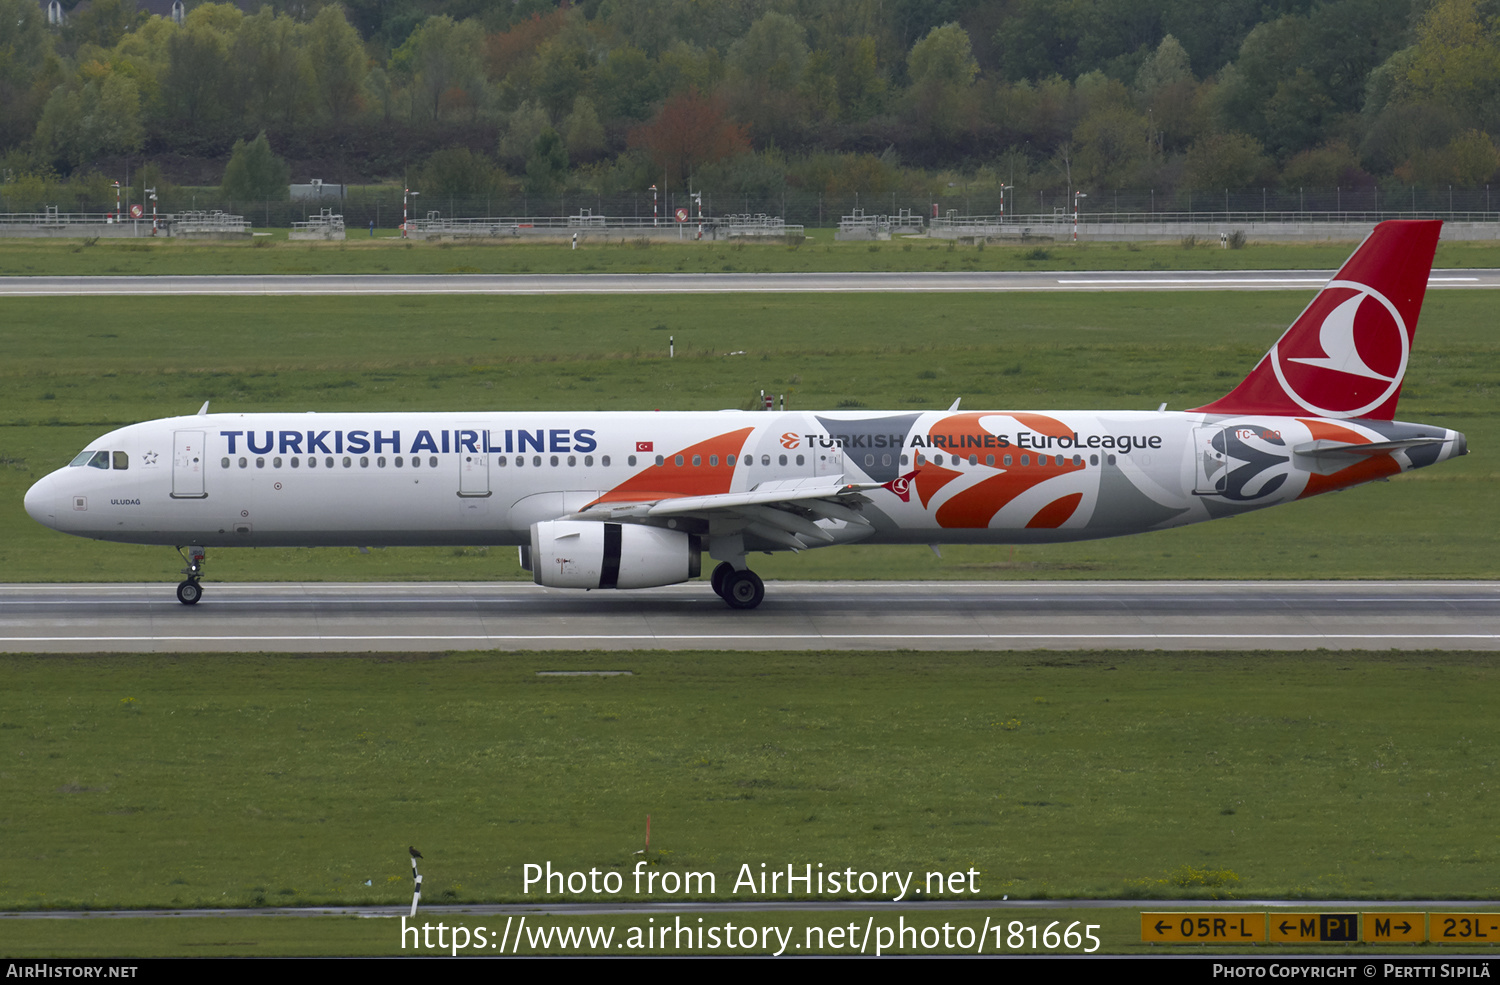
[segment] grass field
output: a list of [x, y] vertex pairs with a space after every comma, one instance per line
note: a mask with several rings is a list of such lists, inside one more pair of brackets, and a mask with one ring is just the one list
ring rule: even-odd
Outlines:
[[[820, 229], [799, 246], [744, 243], [644, 243], [634, 240], [586, 239], [576, 252], [565, 243], [502, 242], [481, 244], [402, 241], [393, 230], [377, 230], [377, 239], [353, 230], [345, 243], [289, 242], [284, 229], [251, 241], [217, 242], [179, 240], [51, 240], [0, 238], [0, 276], [31, 275], [341, 274], [736, 272], [787, 272], [1031, 270], [1334, 269], [1351, 253], [1354, 243], [1252, 244], [1241, 250], [1220, 249], [1216, 244], [1185, 248], [1178, 242], [1136, 244], [1047, 242], [982, 246], [919, 238], [881, 242], [835, 242], [833, 229]], [[1456, 242], [1440, 244], [1435, 265], [1441, 268], [1500, 268], [1500, 243]]]
[[[549, 863], [559, 871], [630, 872], [651, 815], [651, 862], [656, 871], [715, 873], [717, 899], [787, 899], [732, 890], [740, 866], [826, 864], [827, 868], [925, 873], [977, 870], [977, 894], [989, 898], [1494, 898], [1500, 891], [1496, 777], [1500, 740], [1491, 726], [1500, 672], [1489, 655], [1438, 653], [903, 653], [418, 654], [407, 656], [61, 656], [0, 658], [6, 864], [0, 872], [0, 909], [401, 904], [411, 892], [406, 845], [422, 848], [427, 902], [598, 900], [600, 893], [526, 895], [523, 865]], [[629, 676], [537, 676], [558, 670], [629, 670]], [[672, 893], [638, 894], [627, 877], [617, 899], [673, 900]]]
[[[1246, 372], [1308, 300], [1304, 292], [1094, 295], [788, 295], [664, 297], [7, 299], [0, 332], [0, 519], [0, 578], [12, 580], [173, 580], [179, 560], [169, 549], [88, 543], [39, 527], [20, 508], [26, 487], [107, 430], [136, 421], [195, 411], [205, 399], [217, 410], [678, 410], [752, 406], [759, 390], [786, 395], [789, 408], [942, 408], [962, 396], [965, 408], [1188, 408], [1222, 395]], [[761, 559], [756, 568], [768, 577], [1076, 578], [1243, 577], [1488, 578], [1500, 573], [1491, 537], [1496, 470], [1484, 451], [1500, 444], [1495, 404], [1497, 343], [1488, 292], [1437, 291], [1429, 295], [1402, 402], [1401, 417], [1464, 430], [1475, 454], [1439, 467], [1250, 517], [1121, 540], [1037, 547], [945, 549], [942, 560], [921, 548], [854, 547]], [[210, 580], [502, 579], [523, 577], [511, 551], [395, 549], [366, 555], [340, 550], [218, 551], [211, 557]], [[667, 336], [676, 338], [677, 357], [666, 359]]]

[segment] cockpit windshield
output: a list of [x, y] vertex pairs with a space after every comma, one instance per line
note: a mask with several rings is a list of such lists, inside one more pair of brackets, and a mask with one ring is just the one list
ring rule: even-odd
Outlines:
[[117, 452], [86, 450], [77, 455], [70, 463], [69, 467], [90, 467], [105, 470], [110, 469], [113, 461], [113, 469], [122, 470], [128, 469], [128, 453], [116, 451]]

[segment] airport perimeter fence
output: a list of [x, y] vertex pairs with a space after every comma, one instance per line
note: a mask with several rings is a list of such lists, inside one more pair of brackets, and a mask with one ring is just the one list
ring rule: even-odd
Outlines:
[[[1292, 189], [1262, 188], [1211, 191], [1181, 190], [1170, 194], [1149, 189], [1076, 189], [1080, 221], [1111, 222], [1213, 221], [1212, 216], [1244, 217], [1244, 221], [1357, 221], [1355, 217], [1467, 216], [1467, 221], [1500, 221], [1500, 186], [1467, 188], [1369, 185], [1355, 188]], [[810, 228], [836, 228], [843, 217], [857, 215], [949, 220], [1006, 216], [1006, 222], [1039, 215], [1054, 223], [1073, 215], [1074, 189], [1017, 187], [1003, 193], [992, 185], [952, 183], [936, 196], [903, 192], [820, 194], [791, 188], [758, 194], [701, 192], [704, 217], [763, 216]], [[407, 199], [411, 219], [480, 220], [502, 217], [567, 217], [587, 213], [616, 223], [674, 225], [679, 208], [695, 223], [699, 213], [697, 203], [683, 191], [662, 193], [654, 200], [649, 190], [611, 195], [579, 192], [541, 198], [519, 194], [461, 198], [419, 193]], [[344, 196], [310, 200], [252, 202], [223, 200], [201, 190], [181, 192], [177, 202], [169, 192], [158, 205], [161, 213], [218, 212], [243, 216], [256, 230], [285, 229], [313, 218], [325, 207], [343, 215], [350, 238], [368, 233], [371, 223], [387, 235], [402, 222], [402, 191], [385, 186], [349, 186]], [[33, 214], [57, 208], [57, 203], [19, 201], [6, 197], [6, 186], [0, 184], [0, 213]], [[113, 214], [115, 201], [70, 204], [68, 213]]]

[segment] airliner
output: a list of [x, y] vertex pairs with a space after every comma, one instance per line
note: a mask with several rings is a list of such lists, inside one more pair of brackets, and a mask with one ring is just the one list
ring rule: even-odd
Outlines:
[[176, 597], [187, 606], [199, 602], [208, 547], [512, 545], [538, 585], [589, 590], [651, 588], [699, 578], [705, 551], [712, 562], [711, 587], [732, 609], [756, 608], [766, 590], [746, 560], [756, 552], [801, 551], [847, 544], [1033, 544], [1119, 536], [1233, 516], [1386, 477], [1467, 454], [1466, 438], [1454, 430], [1393, 420], [1441, 225], [1438, 221], [1392, 221], [1380, 223], [1242, 382], [1223, 398], [1189, 411], [939, 411], [719, 412], [208, 413], [138, 423], [105, 434], [28, 490], [24, 508], [37, 521], [58, 531], [101, 540], [176, 547], [186, 563]]

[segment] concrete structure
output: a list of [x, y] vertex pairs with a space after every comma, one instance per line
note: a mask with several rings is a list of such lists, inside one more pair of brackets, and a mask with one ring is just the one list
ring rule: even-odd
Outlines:
[[701, 240], [712, 241], [752, 237], [762, 239], [784, 238], [789, 242], [801, 242], [805, 232], [802, 226], [788, 226], [781, 220], [768, 217], [732, 216], [688, 220], [608, 217], [585, 210], [574, 216], [545, 217], [444, 218], [437, 212], [429, 212], [426, 218], [409, 220], [407, 237], [416, 240], [471, 239], [530, 240], [571, 242], [576, 233], [579, 246], [594, 242], [639, 241], [685, 242]]
[[289, 240], [318, 240], [329, 241], [346, 239], [346, 231], [344, 217], [340, 214], [333, 213], [331, 209], [323, 209], [317, 217], [310, 217], [305, 222], [294, 222], [288, 236]]
[[0, 237], [43, 238], [147, 238], [154, 236], [188, 238], [247, 238], [251, 235], [249, 222], [242, 216], [203, 211], [159, 215], [154, 219], [148, 212], [139, 217], [118, 218], [112, 213], [62, 213], [54, 208], [40, 213], [16, 213], [0, 214]]
[[251, 223], [244, 217], [216, 211], [192, 211], [175, 214], [170, 220], [170, 234], [175, 238], [204, 239], [247, 239], [252, 237]]
[[[1206, 212], [1202, 213], [1083, 213], [1078, 218], [1077, 235], [1080, 241], [1178, 241], [1193, 235], [1204, 245], [1218, 245], [1222, 238], [1241, 232], [1246, 240], [1298, 242], [1343, 241], [1357, 242], [1365, 237], [1377, 222], [1393, 219], [1444, 219], [1442, 239], [1453, 241], [1500, 240], [1500, 213], [1385, 212], [1369, 213]], [[1072, 213], [1008, 216], [944, 217], [931, 220], [926, 234], [933, 238], [1021, 242], [1072, 240], [1074, 226]]]
[[18, 213], [0, 214], [0, 237], [59, 238], [118, 238], [151, 237], [154, 224], [149, 214], [137, 219], [131, 218], [119, 219], [112, 213], [62, 213], [54, 208], [40, 213]]
[[861, 209], [855, 209], [851, 215], [841, 217], [839, 228], [835, 235], [835, 240], [888, 240], [894, 235], [921, 235], [923, 230], [923, 219], [909, 210], [902, 210], [896, 215], [868, 215]]

